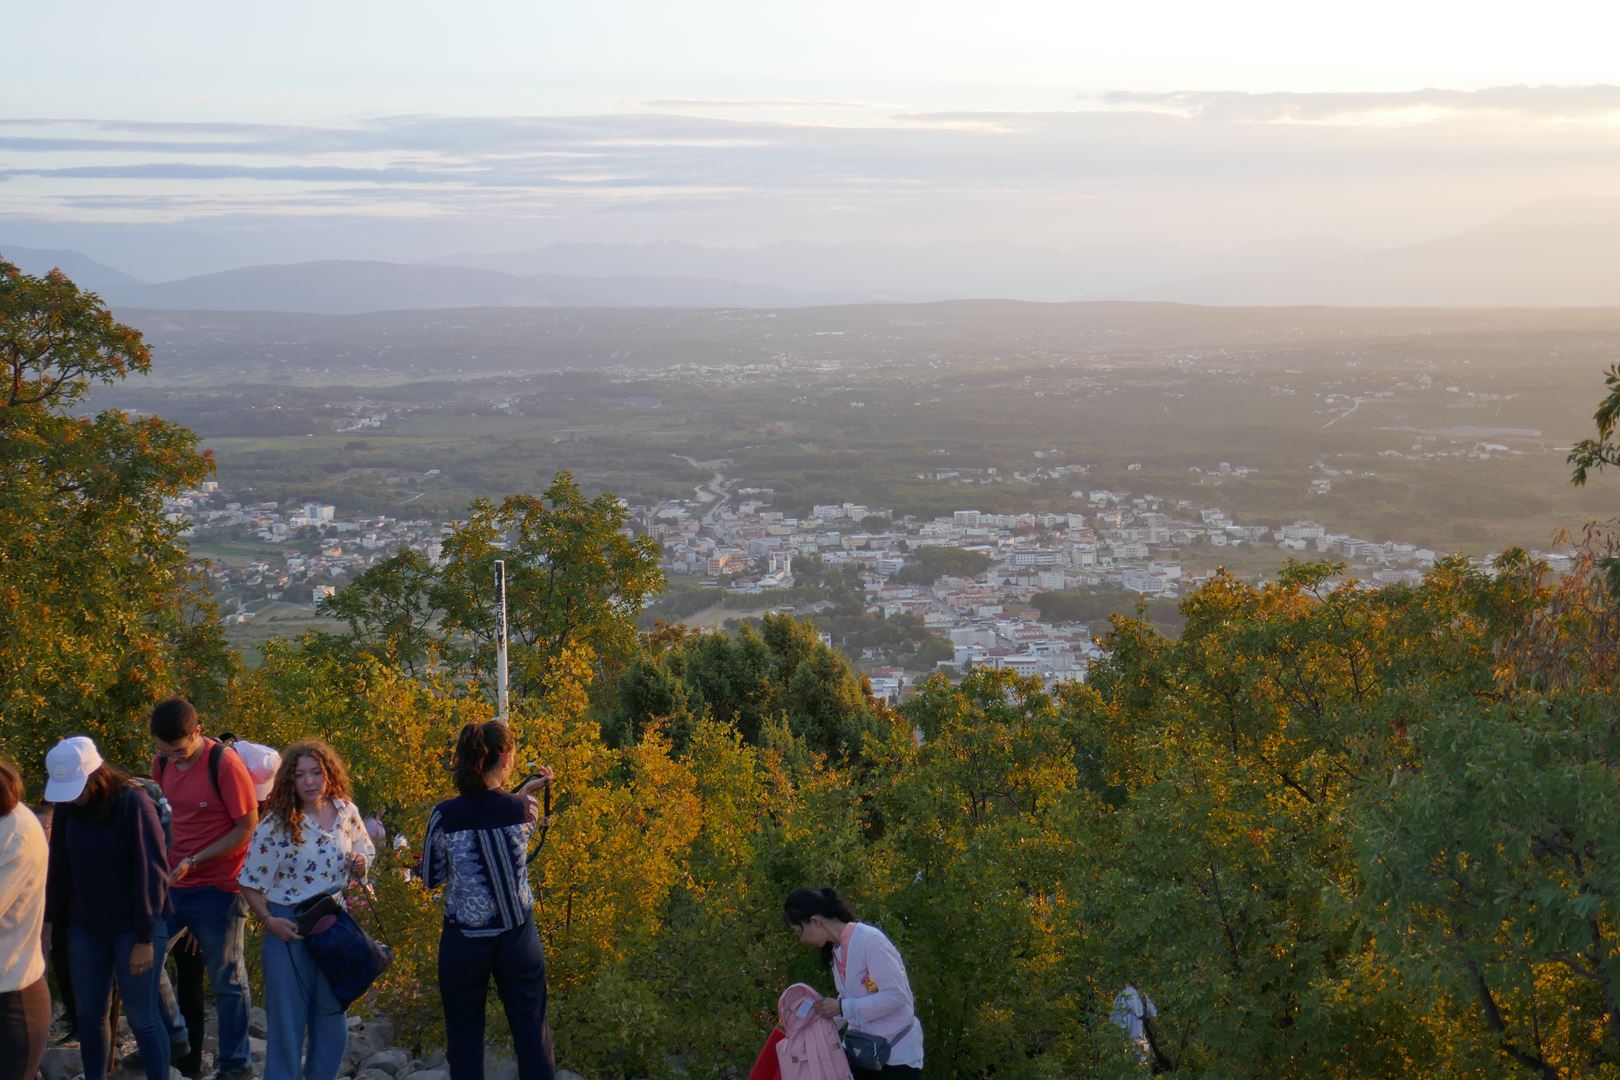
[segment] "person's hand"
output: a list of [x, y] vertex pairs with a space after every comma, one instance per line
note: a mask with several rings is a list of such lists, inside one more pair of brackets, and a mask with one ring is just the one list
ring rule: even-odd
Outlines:
[[134, 944], [131, 949], [129, 960], [129, 970], [132, 975], [144, 975], [152, 968], [154, 954], [152, 942]]
[[196, 937], [188, 929], [183, 931], [171, 944], [169, 952], [193, 956], [200, 955], [200, 945]]
[[349, 856], [349, 872], [352, 878], [358, 880], [365, 879], [368, 865], [365, 855], [360, 852], [352, 852]]
[[174, 869], [171, 874], [170, 880], [171, 884], [179, 882], [190, 873], [194, 866], [194, 859], [189, 856], [181, 860]]
[[302, 940], [295, 923], [291, 920], [280, 917], [271, 916], [264, 920], [265, 931], [281, 941], [289, 942]]
[[841, 1000], [836, 997], [823, 997], [813, 1005], [813, 1012], [824, 1019], [833, 1020], [841, 1015]]
[[553, 777], [553, 770], [548, 766], [541, 766], [538, 770], [538, 776], [525, 784], [519, 789], [518, 794], [534, 799], [551, 781]]

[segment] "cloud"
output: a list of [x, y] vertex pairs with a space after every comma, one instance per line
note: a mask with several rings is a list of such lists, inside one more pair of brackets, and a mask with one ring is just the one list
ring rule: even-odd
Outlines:
[[814, 100], [792, 99], [763, 100], [691, 99], [658, 99], [638, 102], [641, 106], [649, 108], [672, 109], [866, 109], [881, 107], [872, 103], [836, 100]]
[[1405, 114], [1436, 120], [1449, 115], [1477, 113], [1507, 114], [1542, 120], [1594, 119], [1620, 114], [1620, 85], [1599, 84], [1582, 86], [1503, 86], [1470, 91], [1430, 88], [1396, 92], [1280, 92], [1182, 91], [1163, 93], [1116, 91], [1085, 98], [1109, 106], [1167, 112], [1206, 120], [1236, 122], [1329, 122]]
[[[1237, 230], [1233, 206], [1264, 221], [1277, 212], [1279, 193], [1299, 204], [1299, 215], [1337, 200], [1421, 210], [1411, 193], [1421, 184], [1428, 200], [1464, 182], [1476, 193], [1512, 180], [1520, 190], [1556, 195], [1576, 180], [1590, 189], [1620, 166], [1620, 141], [1584, 122], [1620, 112], [1620, 86], [1585, 86], [1342, 94], [1202, 92], [1104, 94], [1064, 110], [875, 111], [852, 102], [709, 102], [674, 98], [647, 103], [676, 110], [725, 105], [755, 113], [728, 117], [676, 111], [524, 116], [385, 115], [340, 125], [237, 124], [91, 118], [0, 118], [0, 214], [76, 218], [93, 208], [101, 221], [125, 208], [131, 221], [182, 216], [333, 213], [406, 218], [621, 215], [652, 221], [662, 207], [676, 220], [691, 207], [746, 212], [749, 230], [775, 219], [794, 231], [821, 232], [810, 220], [887, 220], [898, 206], [918, 220], [948, 222], [964, 208], [1040, 236], [1052, 221], [1081, 220], [1076, 205], [1150, 220], [1149, 205], [1172, 208], [1184, 218], [1225, 215]], [[762, 110], [803, 105], [867, 110], [793, 123]], [[1422, 114], [1422, 125], [1364, 122], [1367, 118]]]

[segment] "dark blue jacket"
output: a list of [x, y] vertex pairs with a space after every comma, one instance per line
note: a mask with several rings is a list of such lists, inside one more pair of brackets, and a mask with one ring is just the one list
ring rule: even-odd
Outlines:
[[136, 943], [152, 942], [155, 923], [170, 914], [166, 843], [156, 807], [144, 790], [129, 786], [113, 796], [112, 805], [103, 810], [59, 804], [53, 818], [47, 886], [46, 920], [55, 924], [65, 920], [82, 931], [107, 937], [133, 932]]

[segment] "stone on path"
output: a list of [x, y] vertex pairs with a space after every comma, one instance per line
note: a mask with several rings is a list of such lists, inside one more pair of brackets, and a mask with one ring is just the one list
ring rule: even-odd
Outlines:
[[70, 1080], [84, 1072], [80, 1051], [77, 1046], [48, 1047], [42, 1058], [39, 1069], [42, 1080]]
[[399, 1075], [401, 1071], [411, 1065], [412, 1058], [409, 1052], [402, 1048], [395, 1047], [378, 1051], [364, 1058], [361, 1068], [362, 1073], [375, 1070], [387, 1073], [390, 1077]]

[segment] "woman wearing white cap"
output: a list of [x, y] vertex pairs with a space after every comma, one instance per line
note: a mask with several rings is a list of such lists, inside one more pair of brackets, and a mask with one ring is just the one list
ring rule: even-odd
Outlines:
[[160, 1009], [158, 983], [167, 936], [166, 921], [169, 911], [166, 845], [157, 808], [145, 791], [130, 783], [126, 774], [103, 761], [92, 740], [82, 736], [65, 739], [48, 753], [45, 798], [58, 806], [50, 847], [46, 910], [47, 925], [65, 916], [69, 927], [70, 960], [86, 1080], [103, 1080], [110, 1030], [89, 1018], [106, 1017], [115, 978], [149, 1080], [169, 1080], [171, 1040]]

